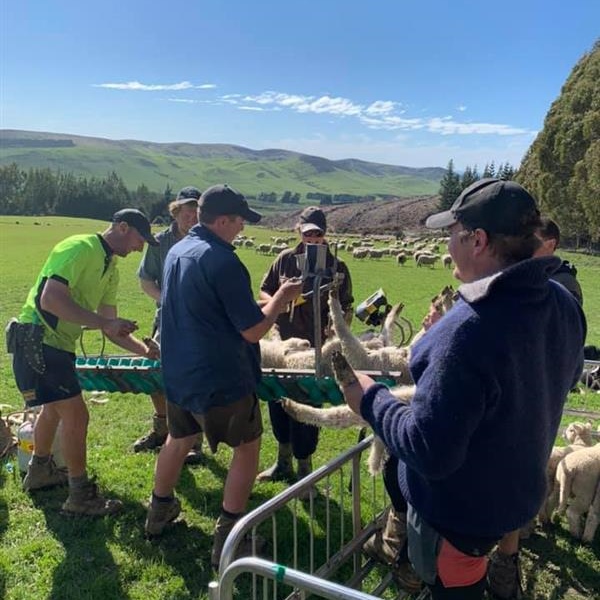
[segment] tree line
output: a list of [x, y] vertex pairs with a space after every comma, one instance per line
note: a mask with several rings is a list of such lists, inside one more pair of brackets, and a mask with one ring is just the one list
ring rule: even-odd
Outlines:
[[482, 178], [496, 178], [506, 180], [511, 180], [515, 178], [516, 170], [510, 163], [500, 163], [497, 167], [494, 162], [486, 164], [481, 175], [479, 174], [477, 164], [473, 167], [467, 165], [461, 176], [455, 171], [453, 158], [448, 163], [445, 175], [440, 182], [439, 196], [440, 194], [439, 210], [445, 210], [449, 209], [460, 194], [465, 188]]
[[125, 207], [137, 207], [153, 219], [158, 216], [167, 216], [167, 203], [175, 197], [169, 185], [162, 194], [150, 191], [143, 183], [134, 191], [128, 190], [122, 179], [113, 171], [103, 178], [93, 177], [89, 178], [59, 171], [53, 171], [48, 168], [32, 168], [24, 171], [15, 163], [0, 167], [0, 214], [17, 215], [50, 215], [110, 220], [115, 211]]
[[[51, 215], [109, 220], [116, 211], [125, 207], [134, 207], [140, 209], [152, 220], [158, 217], [168, 218], [168, 204], [175, 197], [175, 193], [168, 184], [162, 193], [150, 191], [143, 183], [133, 191], [127, 188], [123, 180], [116, 172], [112, 171], [104, 177], [86, 177], [47, 168], [31, 168], [25, 171], [14, 162], [0, 167], [0, 214], [13, 215]], [[375, 196], [367, 196], [347, 194], [327, 194], [316, 192], [308, 192], [306, 198], [322, 205], [373, 200]], [[302, 199], [300, 193], [287, 190], [280, 194], [273, 192], [261, 192], [255, 197], [259, 202], [298, 205]]]

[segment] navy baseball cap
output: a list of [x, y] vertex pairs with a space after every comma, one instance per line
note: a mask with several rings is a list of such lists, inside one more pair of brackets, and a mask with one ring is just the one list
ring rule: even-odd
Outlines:
[[261, 214], [249, 208], [248, 202], [242, 194], [233, 188], [226, 184], [212, 186], [204, 191], [201, 196], [198, 203], [200, 211], [213, 216], [230, 215], [239, 215], [246, 221], [254, 224], [259, 222], [263, 218]]

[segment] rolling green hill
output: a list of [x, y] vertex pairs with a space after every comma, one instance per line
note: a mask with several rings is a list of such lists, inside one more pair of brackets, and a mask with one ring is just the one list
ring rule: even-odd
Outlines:
[[173, 190], [191, 183], [201, 188], [224, 180], [252, 196], [262, 191], [282, 193], [287, 190], [304, 194], [311, 192], [381, 196], [407, 197], [437, 193], [444, 168], [425, 168], [419, 169], [374, 163], [352, 159], [333, 161], [323, 158], [282, 150], [253, 150], [238, 146], [223, 144], [156, 143], [128, 140], [115, 140], [61, 134], [0, 129], [0, 165], [16, 162], [20, 168], [48, 168], [85, 176], [103, 176], [114, 170], [131, 190], [143, 183], [152, 191], [163, 191], [168, 184]]

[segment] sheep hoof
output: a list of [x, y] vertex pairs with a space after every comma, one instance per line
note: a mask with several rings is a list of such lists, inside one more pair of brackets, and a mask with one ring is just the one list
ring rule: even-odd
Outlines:
[[336, 381], [341, 387], [356, 383], [357, 379], [352, 368], [345, 357], [341, 352], [337, 351], [332, 354], [332, 367]]

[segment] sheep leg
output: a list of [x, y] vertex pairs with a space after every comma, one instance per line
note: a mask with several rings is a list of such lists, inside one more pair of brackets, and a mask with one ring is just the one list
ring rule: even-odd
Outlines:
[[368, 459], [368, 470], [370, 475], [374, 476], [382, 473], [384, 464], [388, 455], [387, 449], [383, 441], [377, 436], [375, 436], [373, 441], [371, 447]]
[[343, 354], [337, 351], [332, 354], [332, 366], [335, 379], [339, 386], [342, 387], [356, 383], [357, 379], [354, 371]]
[[582, 535], [582, 514], [576, 507], [570, 506], [567, 508], [566, 515], [568, 520], [569, 526], [569, 530], [572, 536], [577, 539], [581, 539]]
[[594, 510], [593, 504], [588, 513], [582, 537], [582, 541], [586, 543], [592, 543], [597, 529], [600, 522], [600, 515], [598, 509]]
[[341, 306], [336, 293], [331, 292], [329, 298], [329, 307], [332, 326], [341, 343], [342, 349], [353, 365], [357, 368], [366, 368], [369, 363], [367, 351], [356, 337], [351, 331], [345, 320]]
[[363, 426], [367, 425], [363, 419], [355, 413], [346, 405], [327, 408], [318, 408], [308, 405], [296, 402], [288, 398], [282, 398], [281, 403], [286, 413], [290, 415], [296, 420], [303, 423], [318, 426], [325, 426], [337, 429], [343, 429], [352, 426]]

